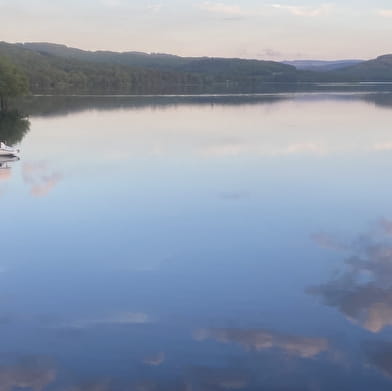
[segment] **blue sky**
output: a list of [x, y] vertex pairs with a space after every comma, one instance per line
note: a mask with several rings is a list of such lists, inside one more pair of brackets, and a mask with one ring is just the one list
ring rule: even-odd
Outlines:
[[151, 52], [162, 52], [193, 56], [201, 55], [269, 59], [275, 60], [312, 58], [323, 59], [356, 58], [372, 58], [392, 51], [392, 0], [378, 0], [373, 1], [355, 0], [345, 0], [338, 2], [302, 0], [222, 0], [218, 1], [190, 0], [50, 0], [0, 0], [0, 39], [10, 42], [41, 41], [57, 42], [84, 49], [133, 50]]

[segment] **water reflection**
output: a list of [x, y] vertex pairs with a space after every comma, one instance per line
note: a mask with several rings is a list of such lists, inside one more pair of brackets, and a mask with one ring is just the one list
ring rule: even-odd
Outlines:
[[45, 390], [47, 386], [55, 381], [56, 377], [56, 371], [48, 359], [43, 357], [36, 356], [32, 357], [27, 357], [20, 360], [13, 364], [6, 364], [0, 365], [0, 391], [12, 391], [18, 389], [30, 389], [34, 391], [41, 391]]
[[310, 358], [316, 356], [322, 352], [325, 352], [328, 348], [328, 340], [321, 338], [317, 338], [301, 337], [282, 334], [265, 330], [252, 329], [248, 330], [242, 329], [206, 329], [195, 332], [195, 338], [200, 341], [212, 339], [222, 343], [234, 343], [240, 345], [245, 349], [251, 351], [251, 350], [260, 351], [272, 349], [277, 349], [289, 355], [305, 358]]
[[112, 314], [102, 318], [88, 319], [72, 321], [68, 323], [62, 324], [61, 323], [60, 327], [65, 328], [87, 329], [96, 327], [115, 326], [119, 326], [140, 325], [152, 323], [153, 321], [152, 317], [147, 314], [143, 313], [137, 313], [127, 312], [125, 313], [118, 313]]
[[11, 176], [11, 163], [16, 160], [19, 160], [16, 158], [12, 158], [0, 156], [0, 180], [6, 180], [10, 178]]
[[162, 109], [166, 108], [181, 107], [192, 105], [209, 106], [219, 105], [228, 106], [236, 106], [266, 104], [274, 104], [289, 99], [292, 95], [288, 93], [281, 94], [241, 95], [235, 95], [165, 96], [62, 96], [42, 96], [25, 98], [19, 102], [22, 111], [34, 116], [56, 116], [92, 110], [103, 110], [107, 111], [123, 109], [128, 109], [139, 110], [145, 108]]
[[[373, 105], [388, 108], [392, 107], [392, 92], [386, 92], [345, 92], [336, 92], [322, 93], [318, 92], [295, 94], [284, 89], [279, 93], [274, 93], [231, 95], [209, 95], [169, 96], [40, 96], [25, 98], [17, 102], [22, 112], [32, 116], [58, 116], [85, 111], [98, 110], [139, 110], [145, 108], [160, 109], [178, 107], [178, 108], [193, 105], [212, 107], [216, 105], [225, 106], [273, 105], [294, 99], [298, 101], [313, 101], [311, 102], [330, 100], [345, 102], [363, 101]], [[18, 124], [21, 132], [24, 126], [29, 125], [28, 121], [23, 126], [23, 120]]]
[[22, 174], [23, 180], [27, 186], [29, 186], [31, 195], [37, 197], [42, 197], [47, 195], [63, 178], [62, 173], [51, 168], [48, 162], [42, 161], [36, 162], [27, 162], [23, 164], [22, 169]]
[[15, 162], [19, 160], [19, 158], [15, 157], [8, 157], [0, 156], [0, 197], [6, 190], [6, 183], [11, 179], [12, 173], [12, 164]]
[[379, 332], [387, 326], [392, 325], [392, 221], [381, 219], [371, 231], [360, 235], [352, 241], [343, 241], [325, 234], [317, 235], [314, 238], [317, 243], [334, 250], [347, 252], [348, 256], [344, 261], [344, 269], [335, 277], [326, 283], [308, 288], [308, 293], [322, 298], [327, 305], [335, 307], [350, 320], [375, 333]]
[[160, 352], [153, 355], [145, 357], [145, 358], [143, 361], [145, 364], [153, 366], [159, 366], [164, 363], [165, 359], [165, 354], [164, 352]]
[[[380, 358], [389, 356], [388, 334], [392, 319], [392, 221], [382, 218], [370, 231], [351, 241], [323, 233], [312, 236], [316, 246], [309, 241], [309, 234], [326, 225], [331, 232], [342, 226], [348, 231], [377, 215], [389, 214], [391, 188], [385, 168], [391, 166], [390, 110], [382, 110], [372, 94], [289, 94], [271, 96], [193, 97], [28, 97], [32, 128], [23, 141], [21, 162], [4, 170], [2, 183], [8, 186], [1, 213], [0, 306], [1, 352], [16, 352], [14, 356], [37, 355], [53, 357], [57, 365], [32, 366], [40, 381], [30, 382], [22, 376], [19, 361], [5, 358], [4, 373], [15, 367], [13, 378], [3, 374], [5, 387], [65, 391], [220, 391], [237, 389], [246, 391], [389, 390], [392, 382], [378, 371], [388, 367]], [[366, 338], [377, 344], [369, 350], [361, 349]], [[341, 272], [327, 279], [334, 261]]]
[[22, 116], [19, 112], [13, 112], [9, 113], [0, 115], [0, 140], [4, 142], [8, 145], [12, 146], [21, 142], [30, 129], [30, 121]]
[[385, 93], [381, 94], [369, 94], [366, 98], [367, 101], [376, 105], [377, 106], [382, 107], [387, 109], [391, 109], [392, 107], [392, 94], [390, 93]]
[[392, 342], [382, 341], [373, 342], [375, 341], [365, 344], [364, 348], [367, 359], [370, 365], [371, 365], [389, 377], [392, 377]]
[[190, 377], [194, 379], [192, 383], [193, 389], [210, 391], [217, 390], [241, 390], [247, 387], [250, 382], [250, 374], [243, 370], [236, 368], [217, 368], [199, 367], [191, 368]]
[[[12, 146], [21, 142], [24, 137], [28, 132], [30, 127], [30, 123], [28, 119], [22, 117], [20, 113], [15, 111], [5, 114], [0, 114], [0, 141], [5, 142], [5, 144]], [[5, 191], [5, 181], [9, 181], [11, 178], [13, 163], [20, 159], [16, 157], [0, 156], [0, 197]]]

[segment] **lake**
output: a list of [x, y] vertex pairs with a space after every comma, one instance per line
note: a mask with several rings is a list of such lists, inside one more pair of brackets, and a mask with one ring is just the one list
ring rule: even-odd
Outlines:
[[0, 289], [0, 391], [19, 389], [73, 391], [133, 390], [138, 391], [205, 391], [238, 390], [250, 391], [391, 390], [392, 382], [392, 179], [392, 94], [387, 92], [319, 92], [248, 95], [105, 97], [32, 97], [23, 102], [23, 109], [30, 114], [29, 122], [16, 119], [0, 124], [0, 135], [20, 145], [21, 160], [0, 163], [1, 228]]

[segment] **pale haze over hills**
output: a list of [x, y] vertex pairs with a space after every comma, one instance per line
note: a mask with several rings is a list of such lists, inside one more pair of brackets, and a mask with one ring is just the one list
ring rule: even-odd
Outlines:
[[125, 51], [130, 49], [143, 52], [173, 53], [183, 56], [237, 57], [263, 59], [278, 61], [304, 59], [371, 59], [383, 53], [392, 53], [392, 42], [384, 38], [392, 35], [392, 3], [388, 0], [375, 0], [371, 2], [363, 0], [343, 0], [339, 2], [312, 0], [272, 2], [265, 0], [164, 0], [148, 0], [143, 2], [134, 0], [87, 0], [83, 1], [69, 0], [0, 0], [0, 24], [2, 32], [2, 40], [9, 42], [53, 41], [88, 50], [102, 50]]
[[355, 60], [349, 59], [351, 60], [337, 60], [333, 61], [313, 60], [299, 60], [285, 61], [282, 63], [295, 66], [297, 69], [301, 70], [324, 71], [336, 70], [358, 64], [365, 60]]

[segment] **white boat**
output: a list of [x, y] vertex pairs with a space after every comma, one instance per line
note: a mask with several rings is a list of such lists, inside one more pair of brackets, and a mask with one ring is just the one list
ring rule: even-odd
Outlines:
[[5, 143], [1, 142], [0, 143], [0, 157], [2, 156], [13, 157], [17, 157], [20, 151], [21, 150], [17, 149], [7, 146]]

